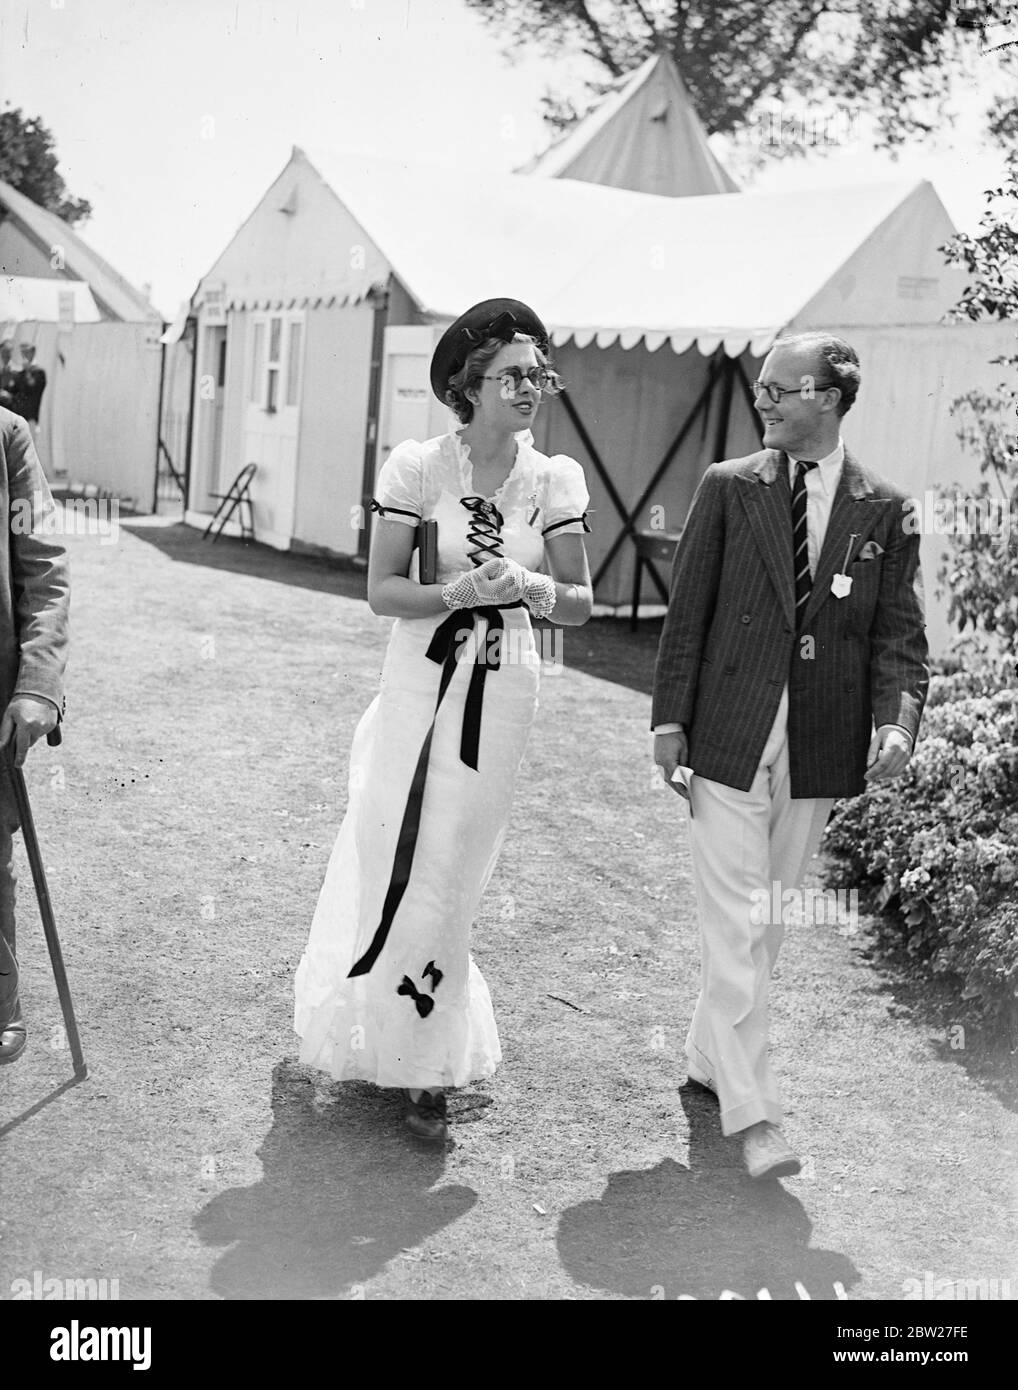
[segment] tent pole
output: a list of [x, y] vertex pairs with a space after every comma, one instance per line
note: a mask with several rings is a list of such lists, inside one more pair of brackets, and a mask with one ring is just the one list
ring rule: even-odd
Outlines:
[[[156, 430], [156, 440], [155, 449], [152, 514], [158, 514], [160, 453], [162, 442], [162, 426], [166, 356], [166, 343], [160, 340], [160, 367]], [[161, 337], [166, 331], [167, 325], [162, 323]]]
[[190, 505], [190, 487], [192, 471], [192, 457], [195, 411], [195, 397], [197, 377], [198, 349], [198, 320], [196, 316], [189, 316], [188, 321], [193, 327], [192, 360], [185, 459], [184, 507], [186, 512]]
[[361, 500], [363, 523], [358, 532], [357, 563], [366, 565], [370, 547], [369, 505], [374, 490], [384, 337], [390, 298], [390, 286], [378, 284], [369, 291], [374, 307], [364, 456], [362, 474]]
[[749, 408], [751, 418], [754, 424], [762, 447], [762, 433], [759, 422], [759, 416], [756, 410], [756, 402], [741, 359], [735, 359], [736, 377]]
[[[730, 421], [731, 407], [735, 377], [734, 360], [724, 355], [721, 362], [722, 390], [719, 415], [715, 436], [714, 458], [717, 462], [727, 458], [727, 443]], [[724, 354], [724, 348], [720, 347], [718, 351]]]
[[628, 520], [626, 508], [593, 443], [567, 392], [563, 392], [558, 398], [563, 405], [574, 427], [590, 457], [595, 469], [618, 513], [624, 521]]
[[[712, 396], [718, 373], [718, 360], [716, 354], [711, 360], [705, 385], [670, 446], [638, 500], [630, 516], [626, 516], [627, 528], [620, 532], [600, 564], [592, 580], [592, 589], [599, 583], [627, 536], [633, 535], [635, 530], [633, 523], [647, 502], [670, 463], [684, 442], [697, 418]], [[650, 572], [660, 592], [667, 600], [667, 595], [659, 581], [655, 570], [651, 568]]]

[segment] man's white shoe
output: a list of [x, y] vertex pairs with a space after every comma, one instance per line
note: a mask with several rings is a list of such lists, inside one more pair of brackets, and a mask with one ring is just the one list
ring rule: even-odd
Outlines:
[[748, 1173], [752, 1179], [785, 1177], [797, 1175], [802, 1168], [799, 1160], [784, 1138], [777, 1126], [769, 1123], [764, 1123], [751, 1127], [743, 1142], [744, 1159]]

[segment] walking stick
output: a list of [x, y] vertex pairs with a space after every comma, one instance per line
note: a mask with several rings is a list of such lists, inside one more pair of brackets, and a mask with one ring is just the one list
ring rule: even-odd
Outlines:
[[[75, 1076], [81, 1080], [87, 1072], [49, 892], [23, 771], [13, 764], [13, 737], [5, 750], [4, 764], [11, 780], [32, 875], [71, 1054]], [[63, 740], [58, 724], [47, 736], [47, 742], [52, 746], [58, 746]]]

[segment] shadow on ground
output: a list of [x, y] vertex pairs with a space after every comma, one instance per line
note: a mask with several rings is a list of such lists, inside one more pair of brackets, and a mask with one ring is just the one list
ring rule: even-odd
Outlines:
[[[212, 569], [225, 570], [279, 583], [366, 601], [366, 571], [335, 559], [298, 555], [225, 535], [215, 541], [203, 539], [199, 529], [181, 524], [158, 525], [142, 520], [133, 523], [121, 519], [121, 527], [174, 561]], [[561, 655], [566, 666], [650, 696], [662, 618], [641, 620], [635, 633], [630, 632], [628, 619], [598, 618], [579, 628], [564, 629]]]
[[121, 528], [158, 550], [172, 560], [205, 568], [243, 574], [277, 583], [366, 600], [366, 570], [327, 558], [301, 555], [254, 542], [224, 535], [216, 540], [204, 539], [200, 529], [182, 524], [155, 524], [148, 518], [132, 522], [121, 518]]
[[227, 1247], [211, 1273], [210, 1287], [225, 1300], [334, 1298], [377, 1275], [389, 1261], [460, 1218], [478, 1199], [470, 1188], [452, 1185], [431, 1191], [445, 1169], [445, 1152], [419, 1143], [401, 1126], [401, 1105], [395, 1092], [384, 1092], [363, 1082], [317, 1090], [312, 1070], [284, 1060], [274, 1068], [272, 1082], [273, 1124], [258, 1151], [264, 1177], [251, 1186], [218, 1193], [195, 1217], [195, 1230], [204, 1244]]
[[716, 1300], [725, 1292], [745, 1298], [834, 1300], [844, 1296], [862, 1276], [845, 1254], [810, 1247], [811, 1221], [791, 1188], [778, 1181], [752, 1181], [743, 1171], [739, 1141], [722, 1137], [716, 1102], [688, 1085], [678, 1091], [689, 1127], [689, 1167], [668, 1158], [647, 1171], [625, 1171], [611, 1174], [603, 1197], [565, 1211], [556, 1238], [563, 1268], [577, 1283], [635, 1298], [674, 1300], [681, 1297]]

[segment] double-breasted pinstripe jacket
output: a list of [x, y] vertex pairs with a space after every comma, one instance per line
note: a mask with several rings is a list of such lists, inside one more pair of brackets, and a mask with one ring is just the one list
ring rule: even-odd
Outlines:
[[69, 575], [65, 550], [59, 535], [47, 524], [54, 511], [54, 504], [25, 419], [0, 407], [0, 506], [7, 518], [5, 555], [0, 555], [0, 714], [14, 694], [47, 697], [64, 713], [63, 680], [68, 647]]
[[[653, 691], [652, 725], [681, 723], [689, 741], [689, 762], [695, 773], [741, 790], [750, 789], [786, 683], [789, 688], [788, 730], [792, 797], [852, 797], [863, 791], [868, 747], [875, 726], [898, 723], [916, 737], [928, 687], [929, 673], [916, 516], [905, 493], [868, 471], [847, 450], [807, 607], [796, 632], [790, 487], [786, 454], [765, 449], [750, 456], [711, 465], [699, 484], [676, 552], [669, 606], [660, 642]], [[833, 575], [844, 572], [853, 580], [848, 594], [838, 599], [832, 591]]]

